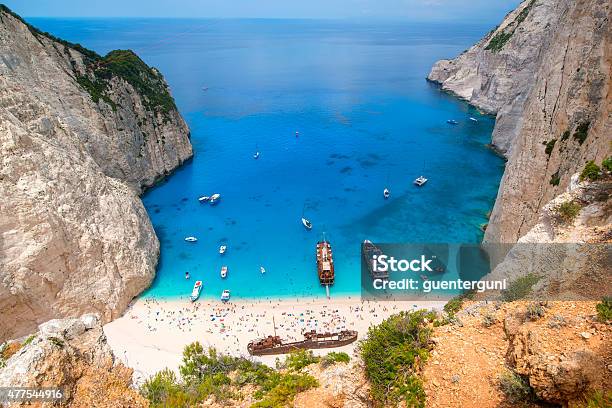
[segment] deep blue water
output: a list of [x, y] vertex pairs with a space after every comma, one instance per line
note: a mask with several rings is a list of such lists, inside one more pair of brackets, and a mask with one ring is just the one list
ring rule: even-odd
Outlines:
[[[479, 242], [483, 236], [479, 228], [492, 208], [503, 169], [503, 161], [487, 148], [494, 122], [493, 118], [481, 116], [466, 104], [442, 93], [424, 79], [434, 60], [455, 55], [480, 38], [490, 27], [376, 22], [289, 20], [83, 20], [30, 19], [43, 30], [104, 53], [115, 48], [132, 48], [148, 63], [161, 69], [192, 132], [195, 158], [143, 198], [161, 242], [162, 254], [156, 279], [145, 295], [173, 296], [189, 294], [195, 277], [204, 281], [204, 296], [216, 297], [227, 287], [234, 297], [324, 295], [317, 281], [314, 248], [323, 231], [334, 247], [337, 278], [331, 294], [346, 294], [359, 292], [360, 244], [366, 238], [376, 242]], [[220, 192], [223, 198], [217, 207], [199, 204], [196, 197]], [[411, 181], [422, 173], [430, 179], [425, 188], [416, 188]], [[303, 211], [315, 226], [307, 232], [299, 222]], [[230, 267], [226, 281], [218, 276], [221, 265]], [[385, 202], [381, 192], [386, 185], [391, 189], [392, 198]], [[199, 243], [189, 244], [182, 240], [191, 234], [199, 237]], [[230, 246], [224, 257], [217, 253], [221, 242]], [[460, 121], [456, 127], [445, 123], [449, 117]], [[251, 158], [257, 146], [261, 154], [259, 161]], [[191, 282], [182, 278], [186, 270], [192, 274]], [[259, 274], [260, 264], [266, 267], [266, 275]], [[478, 118], [478, 124], [467, 120], [470, 115]]]

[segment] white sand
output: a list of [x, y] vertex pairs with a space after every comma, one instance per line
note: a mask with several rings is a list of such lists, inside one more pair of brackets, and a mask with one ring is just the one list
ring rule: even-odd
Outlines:
[[[370, 325], [377, 324], [387, 317], [402, 310], [441, 308], [445, 302], [362, 302], [357, 296], [331, 299], [311, 299], [243, 301], [232, 302], [225, 305], [220, 302], [205, 299], [192, 303], [188, 300], [171, 300], [137, 299], [122, 317], [104, 326], [108, 341], [116, 356], [135, 371], [135, 377], [139, 381], [166, 367], [177, 370], [180, 363], [184, 346], [197, 340], [206, 347], [212, 346], [222, 353], [238, 356], [248, 356], [247, 343], [255, 339], [273, 334], [273, 316], [276, 326], [276, 333], [287, 341], [303, 340], [302, 332], [313, 329], [322, 332], [346, 329], [357, 330], [360, 338], [364, 337]], [[314, 350], [315, 354], [325, 354], [331, 351], [343, 351], [353, 355], [356, 343], [341, 348]], [[265, 356], [253, 358], [273, 366], [277, 356]]]

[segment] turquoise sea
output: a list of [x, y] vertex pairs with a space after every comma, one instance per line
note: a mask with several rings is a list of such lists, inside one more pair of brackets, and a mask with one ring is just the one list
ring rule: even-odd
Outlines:
[[[161, 242], [161, 257], [156, 279], [144, 296], [174, 297], [188, 295], [196, 278], [204, 281], [203, 296], [218, 298], [223, 289], [231, 289], [233, 298], [253, 298], [325, 295], [316, 276], [315, 245], [324, 232], [333, 246], [337, 278], [331, 295], [358, 294], [360, 286], [360, 244], [365, 238], [377, 242], [478, 242], [483, 238], [480, 228], [492, 208], [503, 169], [503, 160], [486, 147], [495, 121], [424, 81], [432, 64], [438, 59], [457, 55], [491, 29], [487, 26], [402, 23], [398, 22], [331, 20], [268, 20], [42, 19], [28, 19], [43, 30], [103, 53], [113, 49], [133, 49], [148, 63], [159, 68], [166, 77], [182, 113], [191, 128], [195, 157], [161, 185], [147, 192], [143, 198]], [[201, 205], [196, 198], [216, 192], [223, 194], [218, 206]], [[411, 182], [423, 173], [430, 181], [421, 189]], [[303, 213], [315, 226], [307, 232], [300, 221]], [[223, 281], [218, 274], [222, 265], [228, 265], [229, 277]], [[386, 185], [391, 189], [391, 198], [385, 201], [381, 193]], [[182, 240], [192, 234], [200, 239], [193, 245]], [[218, 246], [228, 244], [227, 254], [219, 256]], [[458, 120], [456, 127], [445, 123], [448, 118]], [[187, 270], [193, 276], [189, 282], [183, 278]], [[257, 161], [252, 158], [256, 148], [261, 154]]]

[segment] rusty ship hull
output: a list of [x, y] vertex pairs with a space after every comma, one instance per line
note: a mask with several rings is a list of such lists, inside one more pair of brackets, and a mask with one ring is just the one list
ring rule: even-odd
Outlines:
[[268, 336], [267, 338], [249, 343], [247, 348], [250, 354], [258, 356], [263, 355], [270, 355], [283, 354], [302, 349], [319, 349], [341, 347], [352, 343], [357, 340], [357, 332], [348, 330], [337, 333], [330, 333], [318, 334], [313, 331], [305, 334], [305, 340], [296, 342], [285, 343], [277, 336]]

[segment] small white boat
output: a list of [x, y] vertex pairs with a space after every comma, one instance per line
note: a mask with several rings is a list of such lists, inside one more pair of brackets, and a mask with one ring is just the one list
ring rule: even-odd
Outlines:
[[221, 276], [221, 278], [226, 278], [227, 276], [228, 271], [228, 267], [226, 266], [222, 266], [220, 274]]
[[388, 188], [385, 188], [383, 191], [383, 195], [385, 199], [388, 199], [390, 196], [390, 192]]
[[225, 245], [221, 245], [219, 248], [219, 252], [220, 254], [224, 254], [226, 252], [227, 248], [227, 246]]
[[478, 120], [477, 119], [473, 117], [469, 117], [469, 120], [474, 122], [478, 122]]
[[265, 274], [266, 271], [264, 267], [262, 266], [260, 266], [260, 270], [261, 274]]
[[414, 184], [420, 187], [421, 186], [423, 186], [428, 180], [428, 179], [422, 176], [419, 176], [418, 178], [414, 180]]
[[453, 125], [457, 125], [458, 123], [457, 121], [453, 119], [449, 119], [448, 121], [447, 119], [447, 123]]
[[312, 228], [312, 223], [308, 220], [307, 219], [302, 217], [301, 222], [302, 220], [302, 223], [307, 230], [311, 230]]
[[190, 297], [191, 302], [193, 302], [199, 298], [202, 288], [202, 281], [199, 281], [199, 280], [195, 282], [192, 293]]
[[208, 196], [202, 196], [198, 198], [198, 200], [200, 203], [204, 203], [209, 201], [210, 199], [210, 197]]
[[258, 151], [254, 153], [253, 157], [256, 161], [259, 157], [260, 155], [260, 152]]
[[221, 195], [217, 193], [216, 193], [211, 196], [209, 201], [211, 205], [215, 205], [220, 199]]
[[197, 238], [193, 236], [189, 236], [183, 239], [187, 242], [189, 242], [193, 243], [197, 242]]
[[221, 301], [226, 302], [230, 300], [230, 291], [226, 289], [226, 290], [223, 291], [221, 297]]

